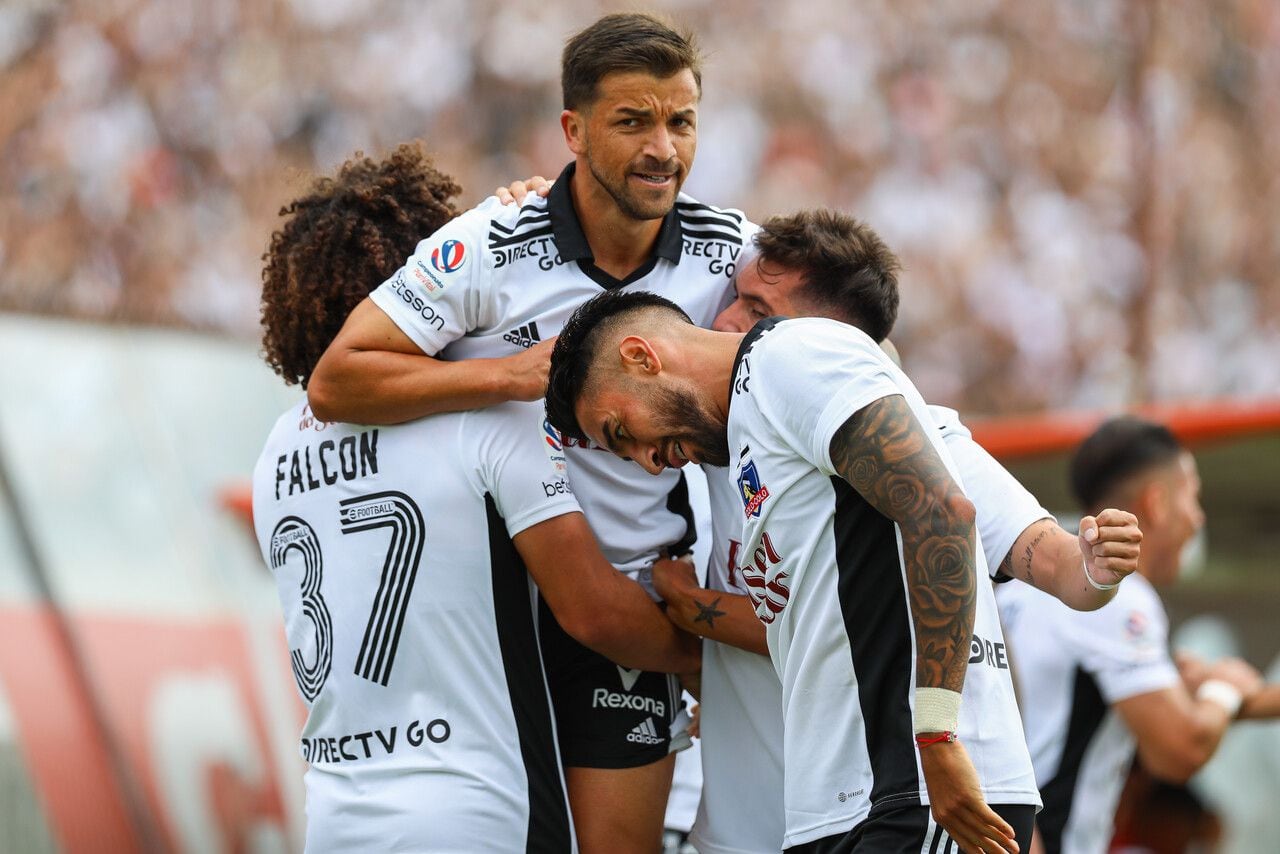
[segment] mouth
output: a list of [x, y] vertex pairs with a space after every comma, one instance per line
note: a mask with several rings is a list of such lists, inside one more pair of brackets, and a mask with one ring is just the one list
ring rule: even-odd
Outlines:
[[675, 179], [675, 174], [650, 173], [632, 172], [631, 177], [636, 179], [644, 185], [655, 188], [665, 188], [672, 185]]
[[686, 453], [680, 441], [676, 439], [668, 448], [666, 455], [667, 459], [666, 463], [669, 468], [677, 469], [682, 467], [688, 463], [694, 461], [693, 458]]

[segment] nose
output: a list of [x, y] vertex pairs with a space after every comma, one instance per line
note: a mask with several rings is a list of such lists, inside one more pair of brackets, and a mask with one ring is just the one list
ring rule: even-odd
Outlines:
[[665, 164], [676, 156], [676, 150], [669, 129], [662, 123], [656, 125], [654, 129], [647, 137], [643, 153]]
[[723, 332], [733, 332], [738, 333], [745, 332], [749, 327], [745, 324], [746, 312], [742, 307], [739, 300], [735, 300], [721, 312], [714, 320], [712, 326], [713, 330]]
[[647, 472], [652, 475], [658, 475], [666, 468], [665, 463], [656, 445], [647, 445], [643, 447], [637, 447], [635, 453], [630, 456], [635, 461]]

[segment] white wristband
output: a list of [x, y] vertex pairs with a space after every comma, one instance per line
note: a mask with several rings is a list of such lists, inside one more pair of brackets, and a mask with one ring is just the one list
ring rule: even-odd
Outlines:
[[1227, 714], [1231, 718], [1235, 718], [1243, 702], [1243, 695], [1235, 686], [1223, 680], [1210, 678], [1203, 682], [1199, 687], [1195, 696], [1198, 701], [1208, 701], [1219, 705]]
[[1119, 581], [1108, 584], [1101, 584], [1095, 581], [1089, 572], [1086, 562], [1082, 561], [1082, 569], [1085, 577], [1089, 584], [1094, 588], [1101, 591], [1105, 591], [1114, 589], [1119, 585]]
[[958, 728], [958, 720], [961, 694], [947, 689], [924, 687], [917, 687], [915, 693], [915, 702], [913, 718], [914, 733], [955, 732]]

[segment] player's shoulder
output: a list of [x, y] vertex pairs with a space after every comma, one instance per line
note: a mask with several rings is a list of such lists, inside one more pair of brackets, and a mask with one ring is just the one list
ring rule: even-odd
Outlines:
[[846, 352], [863, 354], [878, 362], [888, 359], [873, 339], [857, 328], [828, 318], [816, 317], [797, 318], [774, 318], [769, 328], [759, 336], [758, 348], [774, 357], [794, 358], [809, 358], [808, 354], [815, 352]]
[[701, 202], [684, 193], [680, 193], [676, 200], [675, 211], [679, 220], [683, 237], [693, 242], [710, 242], [719, 241], [741, 246], [758, 230], [758, 226], [749, 220], [741, 210], [733, 208], [723, 208]]

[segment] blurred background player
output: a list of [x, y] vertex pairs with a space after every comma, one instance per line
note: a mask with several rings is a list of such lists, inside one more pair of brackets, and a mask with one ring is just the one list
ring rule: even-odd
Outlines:
[[[307, 850], [470, 850], [482, 839], [486, 851], [575, 851], [575, 847], [530, 598], [530, 575], [568, 633], [630, 667], [687, 671], [698, 658], [640, 587], [605, 562], [554, 458], [547, 453], [540, 406], [518, 402], [382, 428], [320, 422], [302, 400], [280, 418], [255, 469], [253, 507], [262, 553], [277, 580], [298, 688], [309, 710], [301, 742], [307, 770]], [[263, 276], [264, 344], [269, 362], [286, 381], [307, 387], [314, 365], [350, 310], [402, 263], [421, 237], [453, 218], [457, 184], [433, 169], [419, 148], [405, 146], [381, 163], [357, 158], [284, 209], [288, 221], [273, 237]]]
[[[545, 199], [533, 198], [517, 209], [491, 199], [422, 241], [406, 264], [355, 311], [317, 366], [308, 396], [319, 417], [376, 424], [544, 395], [548, 342], [576, 307], [603, 290], [648, 289], [671, 297], [703, 325], [710, 325], [727, 295], [734, 260], [756, 227], [737, 212], [707, 206], [679, 193], [696, 153], [701, 61], [691, 37], [646, 14], [607, 15], [569, 39], [562, 54], [563, 137], [574, 157]], [[670, 752], [689, 742], [681, 730], [679, 685], [665, 674], [629, 669], [585, 649], [548, 620], [541, 632], [579, 840], [586, 851], [651, 851], [659, 847], [674, 758]], [[655, 560], [686, 553], [695, 536], [686, 483], [676, 471], [655, 479], [637, 477], [633, 468], [588, 443], [565, 443], [570, 483], [612, 564], [646, 585]]]
[[1166, 427], [1128, 415], [1107, 421], [1079, 445], [1070, 463], [1071, 488], [1084, 513], [1108, 505], [1133, 511], [1143, 532], [1142, 557], [1137, 574], [1123, 585], [1111, 605], [1094, 613], [1074, 612], [1031, 588], [1001, 589], [1001, 604], [1025, 713], [1023, 719], [1045, 805], [1037, 820], [1040, 841], [1049, 854], [1098, 854], [1108, 849], [1121, 790], [1135, 753], [1144, 768], [1163, 781], [1185, 782], [1212, 757], [1226, 729], [1262, 687], [1259, 673], [1240, 659], [1225, 658], [1201, 673], [1193, 686], [1185, 685], [1169, 654], [1166, 614], [1155, 589], [1176, 583], [1186, 545], [1204, 523], [1195, 460]]

